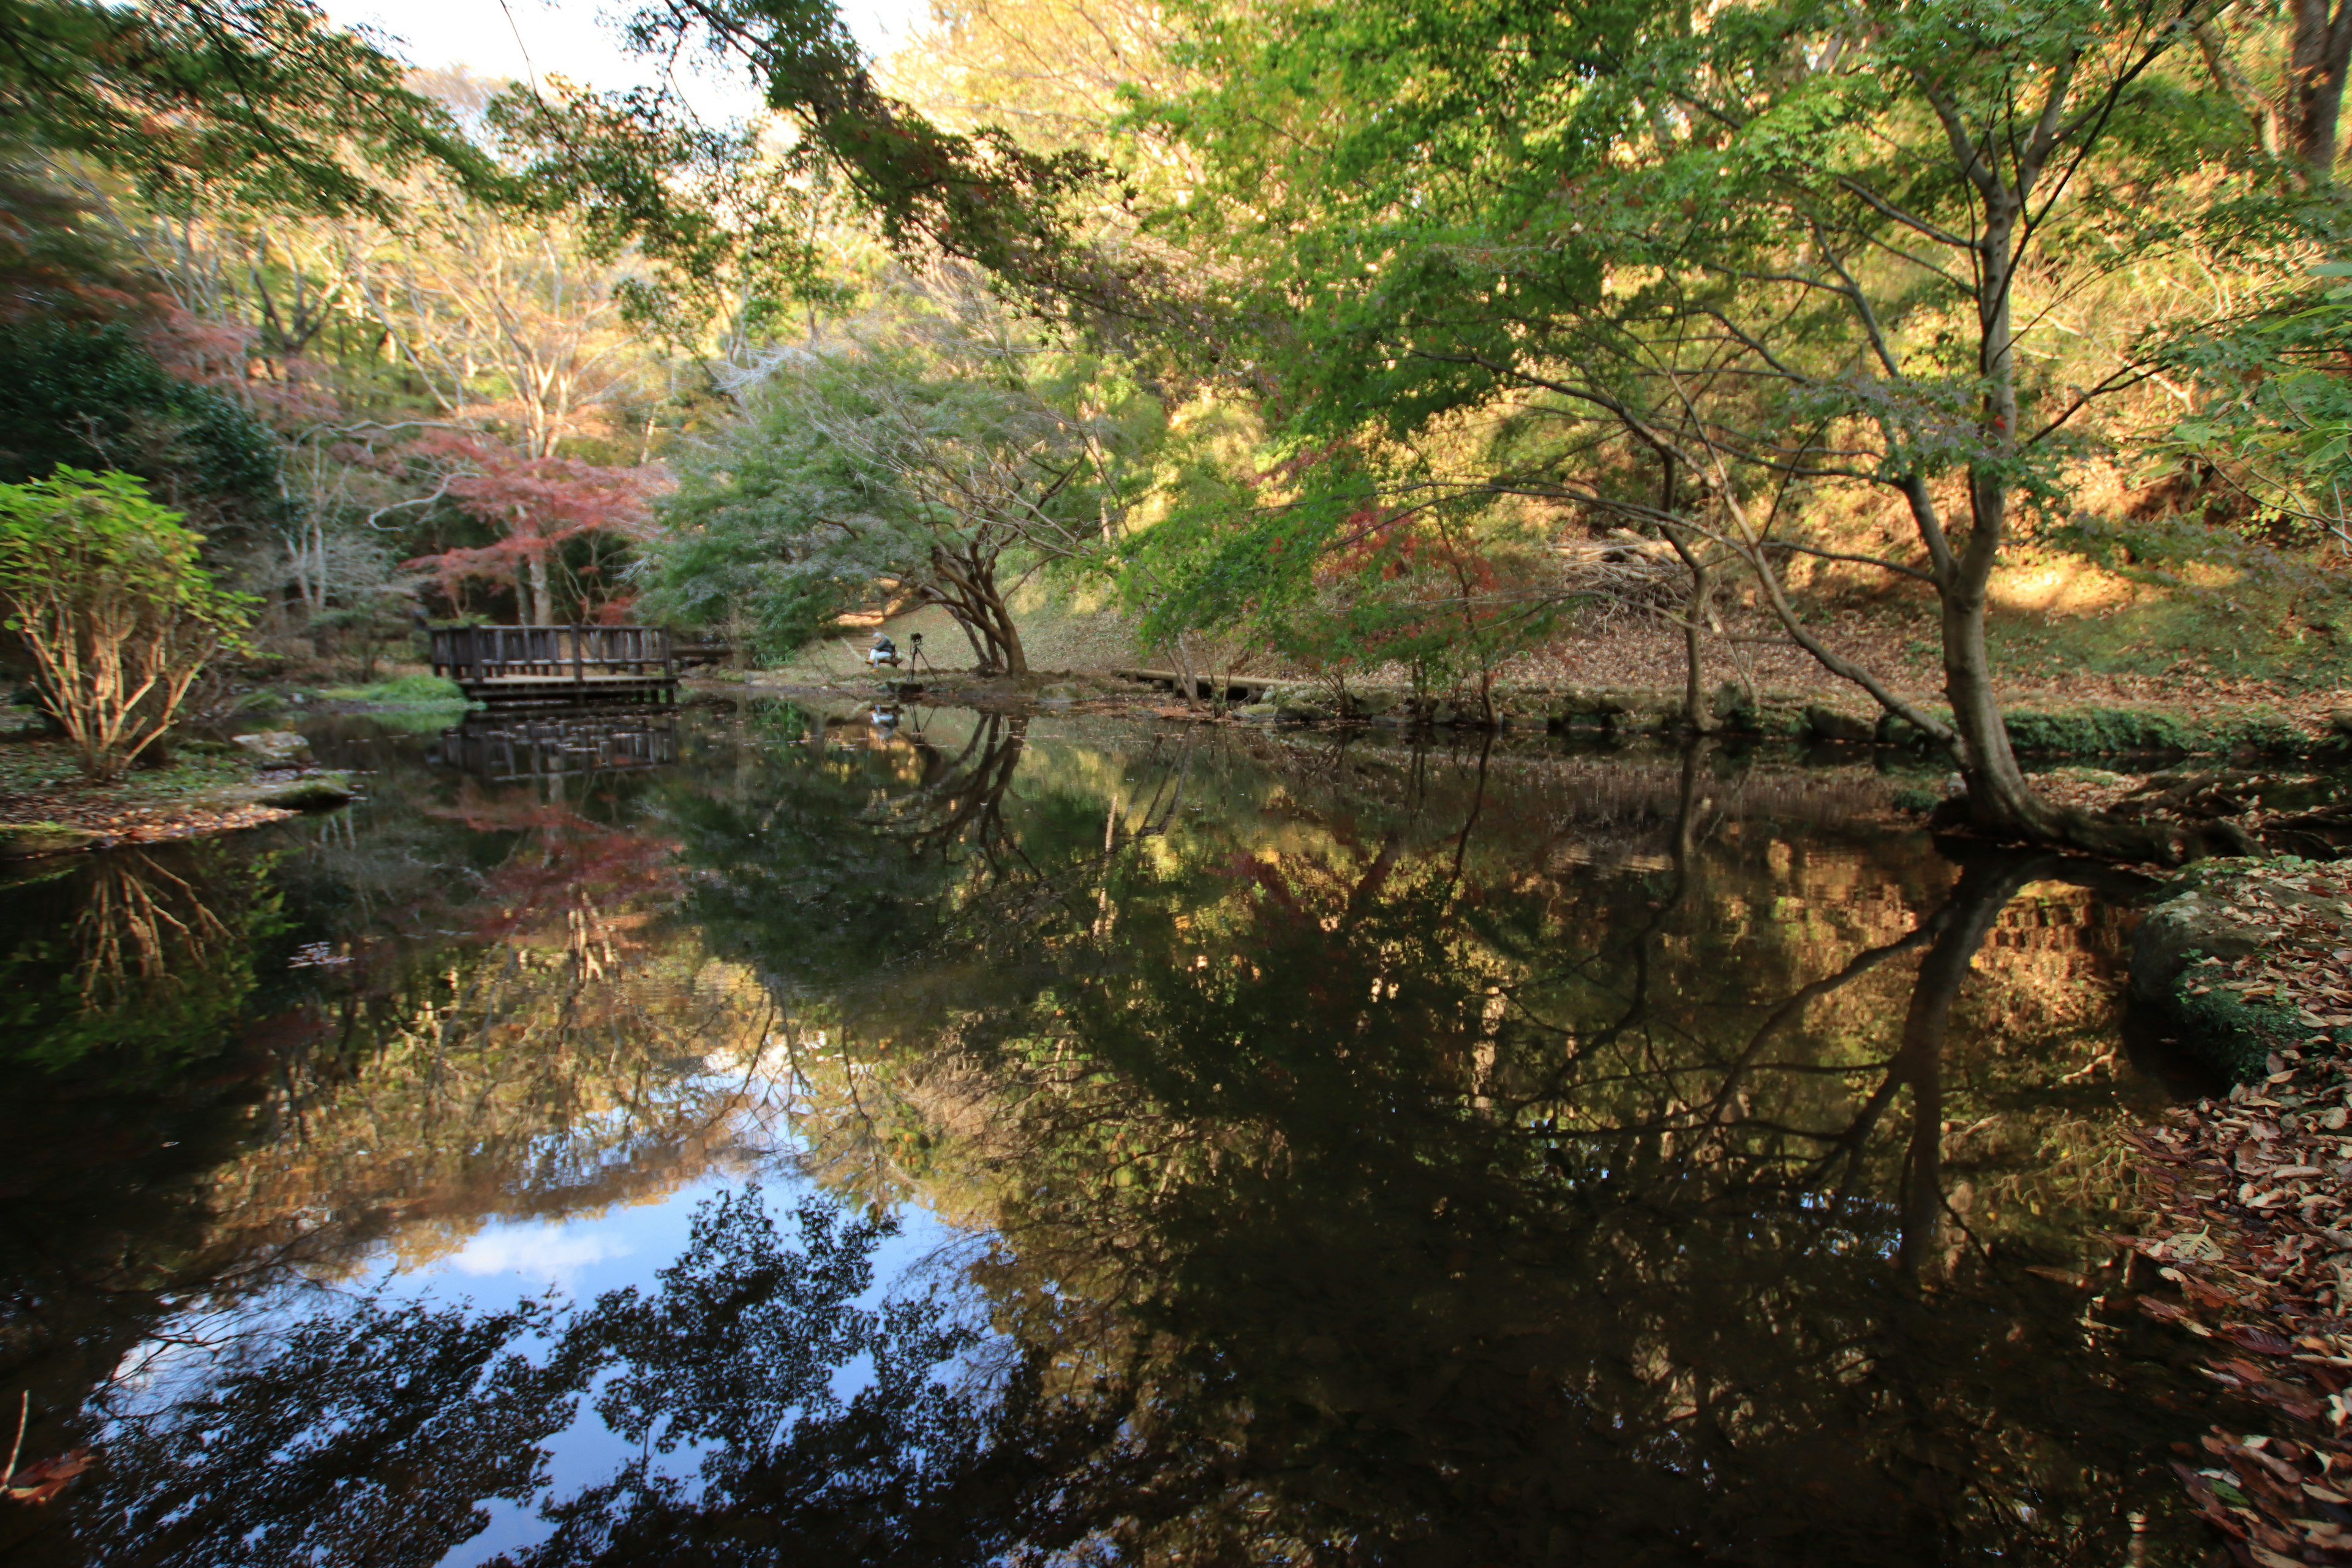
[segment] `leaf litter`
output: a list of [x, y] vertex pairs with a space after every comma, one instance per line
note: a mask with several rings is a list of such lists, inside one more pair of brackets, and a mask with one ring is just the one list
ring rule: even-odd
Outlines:
[[2249, 1568], [2352, 1564], [2352, 936], [2327, 906], [2305, 900], [2352, 898], [2352, 876], [2339, 867], [2293, 862], [2247, 871], [2231, 892], [2233, 910], [2268, 931], [2258, 950], [2231, 963], [2209, 958], [2183, 977], [2190, 994], [2225, 991], [2280, 1011], [2308, 1032], [2301, 1044], [2271, 1052], [2263, 1079], [2169, 1112], [2161, 1123], [2124, 1134], [2137, 1151], [2151, 1205], [2145, 1235], [2118, 1238], [2153, 1266], [2159, 1288], [2137, 1298], [2142, 1312], [2198, 1336], [2210, 1350], [2202, 1371], [2218, 1384], [2284, 1418], [2293, 1436], [2212, 1428], [2197, 1450], [2181, 1452], [2172, 1463], [2195, 1509], [2221, 1533], [2234, 1560]]

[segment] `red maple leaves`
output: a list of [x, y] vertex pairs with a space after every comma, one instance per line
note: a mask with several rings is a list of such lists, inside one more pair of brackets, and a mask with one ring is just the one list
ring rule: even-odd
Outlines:
[[[485, 437], [444, 434], [415, 444], [411, 452], [443, 468], [442, 490], [467, 512], [499, 532], [488, 545], [453, 548], [410, 561], [408, 566], [433, 572], [453, 603], [468, 580], [512, 585], [542, 574], [572, 541], [593, 536], [616, 542], [642, 542], [655, 531], [651, 501], [672, 482], [660, 466], [607, 467], [560, 457], [530, 458]], [[630, 597], [601, 572], [602, 554], [592, 553], [591, 561], [569, 572], [583, 619], [614, 622], [625, 618]]]

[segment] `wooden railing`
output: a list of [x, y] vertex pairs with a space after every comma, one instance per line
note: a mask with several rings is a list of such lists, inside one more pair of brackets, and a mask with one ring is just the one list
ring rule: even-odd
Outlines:
[[524, 679], [675, 679], [676, 660], [670, 631], [664, 627], [617, 626], [478, 626], [432, 629], [431, 656], [435, 673], [461, 682]]

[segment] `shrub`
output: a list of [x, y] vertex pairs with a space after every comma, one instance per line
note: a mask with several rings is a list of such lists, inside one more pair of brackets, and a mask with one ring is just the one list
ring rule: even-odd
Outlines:
[[102, 782], [117, 778], [165, 731], [193, 680], [215, 653], [238, 643], [247, 623], [247, 597], [220, 590], [198, 561], [199, 538], [173, 513], [149, 500], [138, 478], [119, 472], [96, 474], [61, 465], [50, 478], [22, 485], [0, 485], [0, 600], [35, 662], [42, 702], [60, 724], [89, 777]]

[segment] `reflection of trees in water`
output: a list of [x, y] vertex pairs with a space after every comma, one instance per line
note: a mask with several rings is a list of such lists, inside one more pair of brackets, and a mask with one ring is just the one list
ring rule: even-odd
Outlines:
[[249, 1153], [215, 1177], [215, 1224], [228, 1252], [277, 1268], [335, 1269], [388, 1237], [410, 1256], [446, 1249], [488, 1219], [547, 1216], [659, 1194], [741, 1152], [762, 1087], [744, 1076], [770, 1013], [767, 997], [666, 920], [681, 891], [669, 842], [528, 798], [467, 794], [449, 815], [470, 834], [498, 834], [510, 847], [457, 905], [434, 911], [435, 927], [462, 939], [353, 953], [342, 982], [278, 1018], [260, 1135]]
[[96, 856], [49, 889], [26, 891], [70, 905], [58, 935], [35, 931], [0, 963], [0, 993], [9, 996], [7, 1022], [20, 1054], [51, 1067], [64, 1067], [94, 1049], [165, 1049], [179, 1057], [213, 1050], [254, 984], [253, 948], [277, 918], [265, 864], [239, 863], [215, 844], [171, 852], [126, 847]]
[[[428, 1560], [466, 1532], [471, 1498], [530, 1494], [534, 1446], [599, 1371], [637, 1391], [604, 1415], [625, 1435], [709, 1441], [729, 1465], [697, 1495], [636, 1468], [568, 1501], [540, 1563], [970, 1562], [1086, 1542], [1080, 1560], [1425, 1563], [1729, 1561], [2162, 1560], [2166, 1535], [2133, 1541], [2127, 1515], [2176, 1510], [2141, 1459], [2177, 1434], [2121, 1376], [2117, 1328], [2019, 1266], [2084, 1263], [2084, 1212], [2056, 1207], [2038, 1141], [2116, 1113], [2091, 1068], [2108, 1018], [2069, 927], [2032, 946], [2032, 921], [2084, 910], [2041, 863], [1992, 860], [1953, 872], [1894, 843], [1789, 835], [1703, 756], [1595, 804], [1525, 776], [1480, 796], [1475, 767], [1335, 771], [1328, 786], [1213, 756], [1139, 750], [1092, 773], [1004, 726], [968, 746], [800, 747], [717, 791], [664, 797], [711, 950], [761, 973], [813, 1163], [863, 1194], [912, 1188], [1001, 1238], [970, 1273], [994, 1332], [983, 1342], [915, 1305], [880, 1328], [841, 1331], [861, 1277], [821, 1235], [782, 1249], [741, 1209], [720, 1211], [657, 1295], [559, 1322], [528, 1368], [500, 1359], [540, 1326], [518, 1315], [471, 1339], [461, 1320], [355, 1318], [285, 1346], [122, 1450], [95, 1518], [185, 1525], [111, 1542], [171, 1543], [177, 1561]], [[457, 1032], [489, 1043], [512, 1010], [548, 1021], [510, 1039], [516, 1061], [585, 1056], [598, 1033], [572, 946], [545, 923], [507, 984], [548, 999], [513, 1009], [491, 984]], [[412, 996], [404, 1064], [375, 1080], [428, 1089], [446, 1056]], [[866, 1356], [884, 1372], [862, 1410], [809, 1409], [826, 1370]], [[204, 1490], [198, 1434], [227, 1461], [297, 1455], [268, 1485]], [[450, 1092], [530, 1116], [562, 1086], [503, 1097], [494, 1073]], [[369, 1395], [367, 1374], [412, 1368], [396, 1401]]]
[[[95, 858], [83, 879], [55, 885], [57, 941], [17, 948], [12, 997], [20, 1008], [51, 997], [16, 1044], [45, 1064], [9, 1109], [15, 1193], [0, 1258], [7, 1383], [33, 1392], [28, 1458], [65, 1445], [88, 1391], [236, 1330], [238, 1313], [292, 1280], [338, 1279], [386, 1241], [411, 1257], [446, 1249], [490, 1216], [549, 1216], [657, 1194], [758, 1146], [762, 1085], [744, 1077], [769, 1008], [764, 994], [663, 921], [678, 891], [668, 844], [557, 806], [467, 795], [434, 841], [408, 831], [381, 879], [323, 886], [307, 859], [302, 904], [287, 910], [272, 858], [237, 858], [213, 845], [166, 858], [133, 853]], [[344, 872], [373, 869], [362, 847], [337, 846]], [[53, 1522], [57, 1510], [26, 1510], [0, 1527]], [[437, 876], [419, 878], [418, 847], [441, 858]], [[152, 1060], [145, 1040], [169, 1043], [169, 1059]]]
[[640, 1455], [598, 1483], [558, 1495], [543, 1510], [553, 1529], [541, 1544], [495, 1560], [512, 1568], [835, 1563], [924, 1568], [1039, 1561], [1154, 1504], [1167, 1474], [1120, 1436], [1120, 1400], [1074, 1402], [1049, 1393], [1042, 1352], [1015, 1351], [987, 1359], [983, 1377], [946, 1380], [983, 1339], [947, 1304], [919, 1297], [867, 1305], [881, 1226], [805, 1204], [789, 1242], [754, 1192], [704, 1205], [688, 1247], [649, 1292], [613, 1291], [577, 1313], [530, 1304], [499, 1312], [362, 1301], [307, 1321], [179, 1404], [123, 1415], [85, 1497], [77, 1544], [94, 1561], [129, 1568], [246, 1568], [323, 1563], [425, 1568], [480, 1531], [485, 1502], [530, 1503], [548, 1488], [547, 1442], [583, 1399]]
[[[255, 952], [280, 925], [267, 867], [211, 844], [113, 851], [84, 859], [68, 875], [10, 889], [10, 916], [19, 937], [0, 964], [0, 1034], [9, 1055], [11, 1091], [0, 1106], [0, 1136], [9, 1153], [0, 1175], [0, 1386], [22, 1399], [28, 1415], [21, 1451], [27, 1461], [70, 1446], [79, 1402], [163, 1311], [161, 1300], [203, 1247], [201, 1173], [236, 1150], [252, 1091], [231, 1030], [257, 986]], [[43, 1510], [14, 1506], [0, 1510], [0, 1551], [10, 1552]]]
[[1050, 952], [1058, 984], [1028, 996], [976, 992], [938, 1028], [847, 1002], [894, 1050], [866, 1064], [859, 1117], [833, 1122], [834, 1136], [889, 1139], [889, 1157], [943, 1207], [987, 1215], [1007, 1250], [978, 1271], [1016, 1336], [1099, 1369], [1134, 1365], [1162, 1458], [1211, 1450], [1235, 1457], [1236, 1500], [1170, 1524], [1158, 1547], [1229, 1555], [1288, 1539], [1300, 1560], [1482, 1562], [1672, 1555], [1869, 1560], [1990, 1552], [2105, 1561], [2131, 1540], [2130, 1512], [2177, 1510], [2143, 1462], [2167, 1420], [2115, 1388], [2120, 1335], [2018, 1266], [2083, 1263], [2088, 1215], [1974, 1201], [2022, 1182], [2041, 1158], [2035, 1128], [2113, 1118], [2112, 1091], [2084, 1078], [2108, 1002], [2042, 998], [2048, 978], [2011, 964], [1968, 981], [1990, 933], [2032, 884], [2027, 914], [2081, 908], [2053, 861], [1895, 866], [1900, 900], [1824, 896], [1885, 871], [1719, 810], [1708, 770], [1695, 756], [1643, 827], [1621, 798], [1608, 811], [1620, 873], [1579, 872], [1574, 799], [1453, 800], [1453, 822], [1333, 816], [1318, 839], [1293, 816], [1257, 847], [1209, 840], [1172, 865], [1161, 847], [1105, 868], [1119, 931], [1105, 942], [1098, 921], [1024, 928], [1016, 940]]

